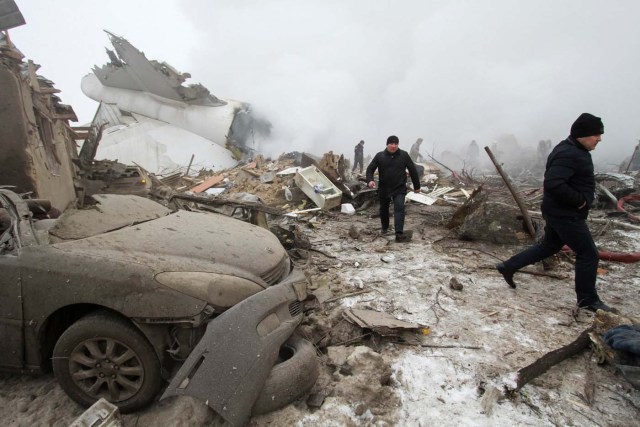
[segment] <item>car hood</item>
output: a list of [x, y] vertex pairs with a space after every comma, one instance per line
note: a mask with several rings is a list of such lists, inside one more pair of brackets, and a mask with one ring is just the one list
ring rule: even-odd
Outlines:
[[144, 264], [157, 273], [168, 271], [187, 271], [208, 272], [234, 275], [258, 282], [272, 283], [275, 277], [280, 278], [289, 272], [289, 261], [286, 252], [275, 235], [266, 229], [218, 214], [180, 211], [170, 215], [84, 239], [53, 244], [52, 247], [67, 253], [76, 253], [92, 257], [107, 258], [115, 261]]

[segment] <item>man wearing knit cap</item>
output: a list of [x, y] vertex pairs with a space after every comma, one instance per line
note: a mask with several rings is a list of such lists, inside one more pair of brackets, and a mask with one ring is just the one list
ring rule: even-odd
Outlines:
[[389, 208], [392, 201], [394, 208], [394, 222], [396, 242], [407, 242], [411, 240], [412, 232], [404, 229], [405, 207], [405, 198], [407, 191], [407, 170], [412, 180], [414, 192], [420, 193], [420, 182], [418, 173], [415, 165], [407, 152], [399, 149], [399, 140], [397, 136], [393, 135], [388, 137], [385, 150], [376, 154], [366, 170], [366, 179], [369, 188], [375, 188], [376, 184], [373, 178], [374, 171], [378, 170], [379, 176], [379, 187], [378, 192], [380, 204], [380, 217], [383, 236], [389, 232]]
[[599, 309], [606, 311], [616, 311], [601, 301], [596, 290], [596, 278], [598, 263], [598, 251], [586, 223], [588, 212], [594, 201], [595, 187], [594, 169], [590, 153], [601, 140], [604, 128], [600, 118], [588, 113], [582, 113], [571, 126], [570, 136], [555, 147], [547, 158], [544, 180], [544, 192], [541, 209], [545, 222], [545, 234], [542, 241], [505, 261], [496, 265], [497, 269], [512, 288], [517, 288], [513, 278], [515, 272], [524, 267], [542, 260], [557, 253], [565, 244], [571, 248], [576, 255], [575, 268], [575, 289], [578, 306], [594, 312]]

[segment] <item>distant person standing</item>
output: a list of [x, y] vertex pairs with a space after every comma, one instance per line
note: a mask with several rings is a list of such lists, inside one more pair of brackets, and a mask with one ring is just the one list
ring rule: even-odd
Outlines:
[[594, 201], [595, 184], [594, 169], [590, 152], [594, 149], [601, 140], [604, 129], [601, 119], [588, 113], [582, 113], [571, 126], [570, 136], [555, 147], [547, 158], [544, 179], [544, 193], [541, 207], [541, 211], [546, 222], [544, 238], [541, 242], [495, 266], [512, 288], [516, 287], [513, 277], [515, 272], [528, 265], [535, 263], [555, 254], [566, 244], [575, 252], [575, 289], [578, 307], [593, 310], [615, 311], [601, 301], [596, 290], [596, 282], [599, 254], [586, 222], [588, 212]]
[[376, 188], [376, 184], [372, 177], [377, 169], [379, 176], [378, 190], [380, 209], [381, 231], [383, 235], [387, 235], [389, 231], [389, 208], [392, 201], [394, 206], [394, 223], [396, 242], [407, 242], [411, 240], [412, 235], [411, 231], [404, 232], [405, 206], [405, 198], [407, 191], [407, 170], [413, 183], [414, 192], [420, 193], [420, 183], [418, 173], [415, 165], [407, 152], [399, 149], [399, 140], [397, 136], [393, 135], [388, 137], [385, 150], [377, 153], [368, 166], [366, 172], [366, 180], [369, 188]]
[[359, 166], [360, 174], [364, 173], [363, 172], [363, 157], [364, 141], [362, 140], [355, 146], [354, 151], [354, 163], [352, 171], [354, 173], [358, 165]]
[[545, 165], [552, 145], [551, 140], [540, 140], [537, 147], [537, 159], [536, 168], [542, 169]]
[[409, 153], [409, 155], [411, 159], [414, 163], [419, 161], [422, 160], [422, 156], [420, 153], [420, 146], [423, 141], [423, 139], [422, 138], [418, 138], [416, 142], [411, 146]]
[[467, 148], [466, 159], [470, 168], [472, 168], [476, 166], [479, 155], [479, 148], [475, 140], [472, 140]]

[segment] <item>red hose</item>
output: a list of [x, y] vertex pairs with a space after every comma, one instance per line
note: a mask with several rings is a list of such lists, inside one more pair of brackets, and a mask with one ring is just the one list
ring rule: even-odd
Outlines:
[[[618, 252], [614, 252], [599, 250], [599, 259], [607, 261], [610, 261], [626, 263], [632, 263], [640, 261], [640, 252], [626, 253]], [[568, 252], [572, 251], [569, 247], [565, 245], [562, 249], [563, 252]]]
[[632, 263], [640, 261], [640, 252], [630, 253], [626, 253], [603, 251], [599, 251], [599, 258], [603, 260], [609, 261], [613, 261], [627, 263]]
[[640, 217], [637, 216], [626, 211], [623, 207], [623, 206], [627, 201], [632, 200], [640, 200], [640, 194], [633, 194], [624, 197], [619, 200], [617, 204], [617, 210], [626, 213], [631, 221], [636, 222], [640, 222]]

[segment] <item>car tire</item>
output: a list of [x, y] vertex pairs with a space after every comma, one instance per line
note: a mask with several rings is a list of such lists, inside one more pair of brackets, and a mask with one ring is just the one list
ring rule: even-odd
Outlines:
[[281, 347], [279, 360], [272, 369], [259, 396], [253, 406], [252, 415], [259, 415], [274, 411], [283, 407], [297, 399], [309, 391], [319, 376], [319, 363], [313, 343], [299, 337], [290, 337]]
[[61, 336], [55, 346], [53, 353], [53, 370], [57, 380], [65, 392], [76, 402], [86, 407], [90, 406], [102, 397], [114, 404], [124, 413], [135, 411], [149, 404], [157, 395], [162, 385], [160, 363], [154, 349], [142, 333], [128, 321], [109, 312], [99, 312], [85, 316], [70, 326]]

